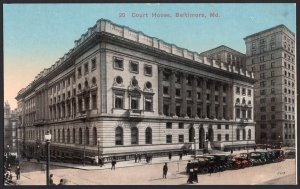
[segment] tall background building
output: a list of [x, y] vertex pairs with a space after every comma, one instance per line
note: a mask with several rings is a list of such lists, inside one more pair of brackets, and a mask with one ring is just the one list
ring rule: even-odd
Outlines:
[[244, 38], [246, 45], [246, 54], [247, 58], [246, 62], [248, 70], [255, 73], [255, 78], [257, 81], [254, 86], [255, 86], [255, 113], [254, 115], [257, 126], [256, 127], [256, 137], [257, 143], [267, 143], [271, 144], [282, 142], [286, 145], [295, 145], [295, 115], [296, 105], [295, 88], [296, 71], [295, 48], [295, 34], [292, 32], [284, 25], [280, 25], [251, 35]]
[[11, 108], [7, 101], [6, 103], [5, 101], [4, 108], [4, 150], [5, 152], [9, 151], [11, 153], [16, 153], [18, 150], [18, 144], [17, 139], [18, 135], [17, 131], [18, 123], [18, 118], [16, 110], [11, 110]]

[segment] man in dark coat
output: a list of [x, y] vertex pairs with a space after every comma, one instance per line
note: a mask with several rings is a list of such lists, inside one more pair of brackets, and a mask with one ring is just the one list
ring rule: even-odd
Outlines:
[[136, 152], [134, 157], [135, 159], [135, 163], [137, 163], [138, 156]]
[[138, 162], [141, 162], [141, 154], [139, 152], [138, 157]]
[[173, 159], [172, 158], [172, 154], [173, 153], [169, 152], [169, 160]]
[[181, 151], [179, 154], [179, 160], [182, 160], [182, 155], [183, 155]]
[[190, 160], [189, 160], [186, 167], [186, 174], [189, 174], [190, 173], [191, 165]]
[[16, 168], [15, 172], [16, 174], [16, 179], [19, 180], [20, 180], [20, 168], [19, 164]]
[[165, 165], [163, 167], [163, 178], [167, 178], [166, 177], [168, 171], [168, 167], [166, 162]]
[[112, 163], [111, 171], [113, 168], [115, 171], [116, 159], [114, 156], [113, 159], [111, 163]]
[[50, 185], [55, 185], [53, 181], [53, 174], [50, 174]]

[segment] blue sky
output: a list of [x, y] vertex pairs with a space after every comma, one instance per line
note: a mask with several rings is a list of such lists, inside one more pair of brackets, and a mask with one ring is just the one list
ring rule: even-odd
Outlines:
[[[291, 31], [296, 32], [296, 8], [295, 4], [209, 4], [4, 4], [4, 97], [13, 107], [17, 107], [14, 98], [20, 89], [27, 86], [41, 70], [50, 66], [74, 46], [74, 40], [78, 39], [87, 29], [95, 24], [98, 19], [105, 18], [121, 25], [125, 25], [129, 27], [143, 32], [148, 35], [162, 39], [167, 42], [175, 44], [193, 51], [200, 52], [216, 47], [223, 44], [244, 53], [245, 51], [245, 45], [243, 39], [246, 36], [277, 25], [282, 24], [286, 25]], [[202, 13], [208, 16], [205, 18], [176, 18], [174, 15], [177, 13]], [[172, 18], [153, 18], [149, 15], [153, 13], [163, 13], [173, 15]], [[148, 18], [133, 18], [131, 13], [148, 13]], [[220, 14], [218, 18], [209, 18], [210, 11]], [[126, 17], [119, 17], [119, 13], [125, 13]]]

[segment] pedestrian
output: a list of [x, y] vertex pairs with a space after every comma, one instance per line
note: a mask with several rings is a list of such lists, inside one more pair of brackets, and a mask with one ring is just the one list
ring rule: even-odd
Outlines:
[[141, 162], [141, 154], [139, 152], [138, 157], [138, 162]]
[[95, 156], [95, 159], [94, 157], [96, 165], [98, 166], [99, 164], [99, 156]]
[[99, 162], [100, 167], [104, 166], [103, 165], [103, 159], [102, 155], [100, 155]]
[[211, 173], [213, 173], [213, 166], [209, 166], [208, 170], [211, 177]]
[[193, 184], [193, 169], [192, 169], [187, 172], [189, 172], [189, 176], [187, 182], [187, 183], [192, 184]]
[[182, 160], [182, 155], [183, 155], [181, 151], [179, 154], [179, 160]]
[[165, 165], [163, 167], [163, 178], [167, 178], [166, 177], [168, 171], [168, 167], [166, 162]]
[[55, 185], [53, 181], [53, 174], [50, 174], [50, 185]]
[[111, 171], [113, 168], [115, 171], [116, 159], [114, 156], [113, 159], [111, 163], [112, 163]]
[[189, 174], [190, 173], [191, 165], [191, 161], [189, 159], [186, 167], [186, 174]]
[[172, 158], [172, 154], [170, 150], [169, 155], [169, 160], [173, 159]]
[[11, 166], [12, 165], [8, 164], [7, 169], [9, 171], [11, 171]]
[[15, 172], [16, 174], [16, 179], [19, 180], [20, 180], [20, 168], [19, 164], [16, 168]]
[[150, 153], [150, 161], [152, 164], [152, 159], [153, 155], [154, 154]]
[[198, 174], [198, 169], [196, 168], [194, 168], [193, 171], [193, 181], [197, 183], [198, 183], [198, 175], [197, 172]]
[[230, 150], [231, 154], [233, 154], [233, 149]]
[[256, 153], [256, 147], [254, 145], [254, 150]]
[[60, 179], [60, 183], [57, 185], [64, 185], [64, 180], [62, 179]]
[[138, 156], [136, 152], [134, 157], [135, 159], [135, 163], [137, 163]]

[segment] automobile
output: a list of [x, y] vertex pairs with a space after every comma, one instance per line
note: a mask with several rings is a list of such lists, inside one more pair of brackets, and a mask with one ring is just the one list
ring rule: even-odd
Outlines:
[[288, 159], [294, 159], [296, 155], [296, 151], [294, 150], [286, 150], [284, 154], [285, 158]]
[[248, 158], [253, 159], [255, 159], [251, 162], [253, 162], [253, 165], [262, 165], [266, 163], [266, 160], [264, 156], [261, 152], [250, 152], [250, 157]]
[[235, 161], [234, 164], [233, 168], [234, 167], [236, 169], [244, 168], [252, 166], [252, 163], [248, 157], [249, 156], [244, 157], [246, 156], [237, 155], [233, 157]]
[[211, 155], [214, 157], [214, 161], [213, 159], [215, 165], [218, 167], [219, 171], [224, 171], [228, 169], [232, 169], [232, 164], [231, 157], [227, 155]]
[[275, 162], [280, 162], [285, 160], [284, 150], [280, 149], [273, 149], [272, 151], [274, 152], [275, 156]]
[[214, 163], [214, 156], [196, 156], [194, 161], [190, 162], [188, 162], [186, 169], [187, 169], [187, 173], [189, 173], [189, 170], [192, 169], [197, 168], [198, 172], [196, 173], [205, 174], [211, 171], [212, 172], [217, 172], [219, 171], [219, 167]]

